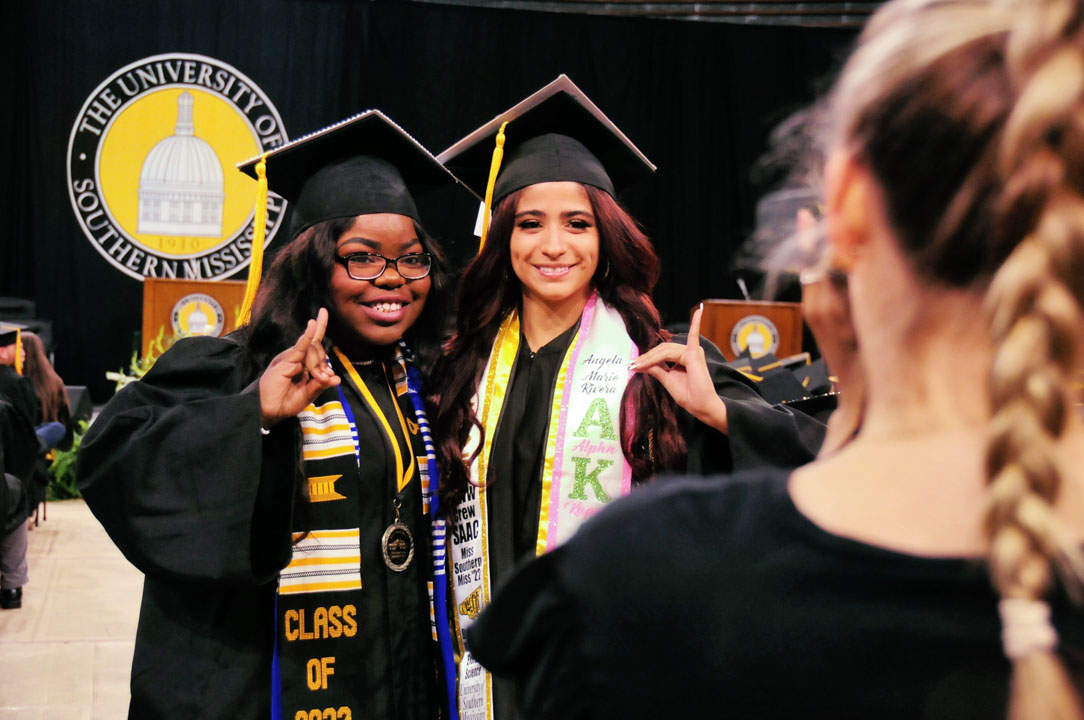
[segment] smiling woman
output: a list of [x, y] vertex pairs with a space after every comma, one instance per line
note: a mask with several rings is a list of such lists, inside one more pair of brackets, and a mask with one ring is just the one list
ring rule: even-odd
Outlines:
[[[438, 352], [447, 277], [441, 248], [423, 230], [412, 194], [417, 188], [447, 185], [455, 180], [428, 152], [376, 110], [281, 147], [266, 158], [268, 185], [292, 204], [291, 242], [281, 249], [258, 290], [249, 324], [227, 338], [183, 339], [162, 356], [141, 382], [129, 385], [106, 406], [83, 440], [79, 482], [89, 505], [129, 560], [147, 575], [133, 665], [130, 716], [163, 718], [434, 717], [445, 702], [433, 669], [452, 654], [446, 641], [438, 646], [430, 617], [442, 615], [427, 591], [433, 579], [431, 532], [437, 479], [420, 387]], [[241, 168], [255, 175], [256, 161]]]
[[[599, 263], [599, 235], [591, 203], [584, 186], [574, 182], [548, 182], [528, 186], [517, 193], [512, 202], [515, 208], [515, 223], [510, 240], [511, 267], [522, 286], [522, 300], [525, 318], [552, 319], [548, 324], [559, 331], [571, 326], [578, 318], [593, 289], [593, 278]], [[533, 351], [553, 338], [546, 332], [529, 326], [524, 328], [525, 336]]]
[[[766, 404], [743, 376], [724, 367], [718, 349], [699, 346], [695, 324], [688, 345], [670, 343], [651, 298], [660, 265], [647, 237], [615, 199], [615, 192], [655, 168], [567, 77], [562, 77], [444, 152], [440, 157], [494, 205], [479, 255], [463, 274], [457, 308], [457, 332], [434, 378], [440, 401], [434, 427], [440, 448], [442, 501], [455, 513], [451, 550], [455, 559], [470, 558], [470, 567], [458, 562], [452, 575], [457, 630], [466, 632], [518, 559], [554, 549], [606, 504], [662, 471], [710, 472], [761, 464], [796, 465], [810, 458], [819, 446], [824, 428], [810, 418]], [[497, 720], [515, 717], [512, 685], [483, 671], [467, 647], [459, 666], [460, 708], [489, 708]], [[673, 350], [700, 353], [701, 363], [687, 373], [682, 360], [668, 363], [669, 378], [652, 377]], [[630, 365], [642, 355], [651, 374], [630, 373]], [[496, 153], [499, 172], [491, 173], [490, 153], [495, 142], [508, 156]]]
[[[403, 336], [420, 316], [432, 284], [428, 260], [424, 265], [424, 272], [410, 265], [422, 265], [418, 257], [432, 257], [424, 252], [412, 220], [406, 216], [386, 213], [358, 216], [337, 242], [337, 260], [330, 279], [331, 296], [333, 303], [333, 331], [340, 343], [351, 355], [360, 359], [372, 354], [374, 349], [390, 345]], [[394, 260], [390, 262], [382, 253], [390, 254]]]

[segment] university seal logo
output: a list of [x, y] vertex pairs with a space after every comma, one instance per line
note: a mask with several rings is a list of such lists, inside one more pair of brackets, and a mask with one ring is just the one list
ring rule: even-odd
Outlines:
[[740, 355], [747, 350], [752, 358], [757, 358], [769, 353], [775, 353], [779, 346], [779, 334], [777, 328], [768, 318], [758, 315], [750, 315], [741, 319], [733, 328], [731, 332], [731, 348], [735, 355]]
[[[119, 270], [139, 281], [146, 277], [216, 280], [232, 275], [248, 265], [251, 256], [257, 184], [234, 168], [239, 163], [288, 141], [281, 118], [268, 97], [250, 79], [226, 63], [201, 55], [175, 53], [148, 57], [120, 69], [95, 89], [85, 102], [73, 126], [68, 147], [68, 191], [78, 223], [95, 249]], [[269, 193], [265, 244], [271, 242], [281, 223], [286, 202]]]
[[171, 315], [173, 333], [180, 337], [185, 337], [202, 335], [219, 336], [224, 328], [225, 324], [225, 315], [222, 307], [216, 299], [208, 295], [198, 293], [184, 296], [174, 305]]

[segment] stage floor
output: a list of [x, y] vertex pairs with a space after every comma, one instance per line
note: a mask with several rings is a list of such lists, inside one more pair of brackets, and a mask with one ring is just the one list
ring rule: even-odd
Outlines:
[[68, 718], [75, 720], [113, 720], [126, 717], [129, 694], [129, 674], [142, 589], [142, 574], [124, 559], [81, 499], [48, 503], [47, 518], [29, 533], [29, 582], [24, 588], [21, 610], [0, 610], [0, 719], [29, 720]]

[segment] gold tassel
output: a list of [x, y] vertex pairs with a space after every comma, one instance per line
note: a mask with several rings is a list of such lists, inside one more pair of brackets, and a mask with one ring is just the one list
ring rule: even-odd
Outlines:
[[487, 237], [492, 209], [492, 200], [496, 179], [499, 172], [503, 156], [503, 149], [505, 142], [505, 136], [504, 131], [509, 121], [505, 121], [501, 126], [496, 137], [496, 144], [493, 152], [490, 171], [485, 195], [482, 231], [479, 243], [478, 252], [480, 254], [484, 246]]
[[17, 374], [22, 375], [23, 373], [23, 358], [22, 345], [21, 330], [16, 330], [16, 336], [15, 349], [14, 368]]
[[248, 323], [262, 273], [262, 265], [267, 216], [267, 208], [268, 186], [266, 176], [266, 159], [269, 153], [265, 152], [260, 158], [255, 167], [258, 185], [252, 246], [252, 251], [247, 282], [243, 301], [238, 319], [238, 328]]

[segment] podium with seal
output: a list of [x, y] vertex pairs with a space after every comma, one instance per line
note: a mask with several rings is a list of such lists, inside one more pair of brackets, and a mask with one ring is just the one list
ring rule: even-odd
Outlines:
[[802, 352], [802, 319], [800, 303], [709, 299], [703, 301], [704, 309], [700, 329], [701, 335], [717, 345], [728, 361], [733, 361], [746, 352], [753, 358], [769, 354], [783, 358]]
[[147, 277], [143, 284], [143, 306], [141, 352], [146, 356], [153, 342], [160, 337], [166, 339], [201, 335], [222, 336], [234, 330], [244, 295], [245, 282], [229, 280], [217, 281], [201, 281], [153, 278]]

